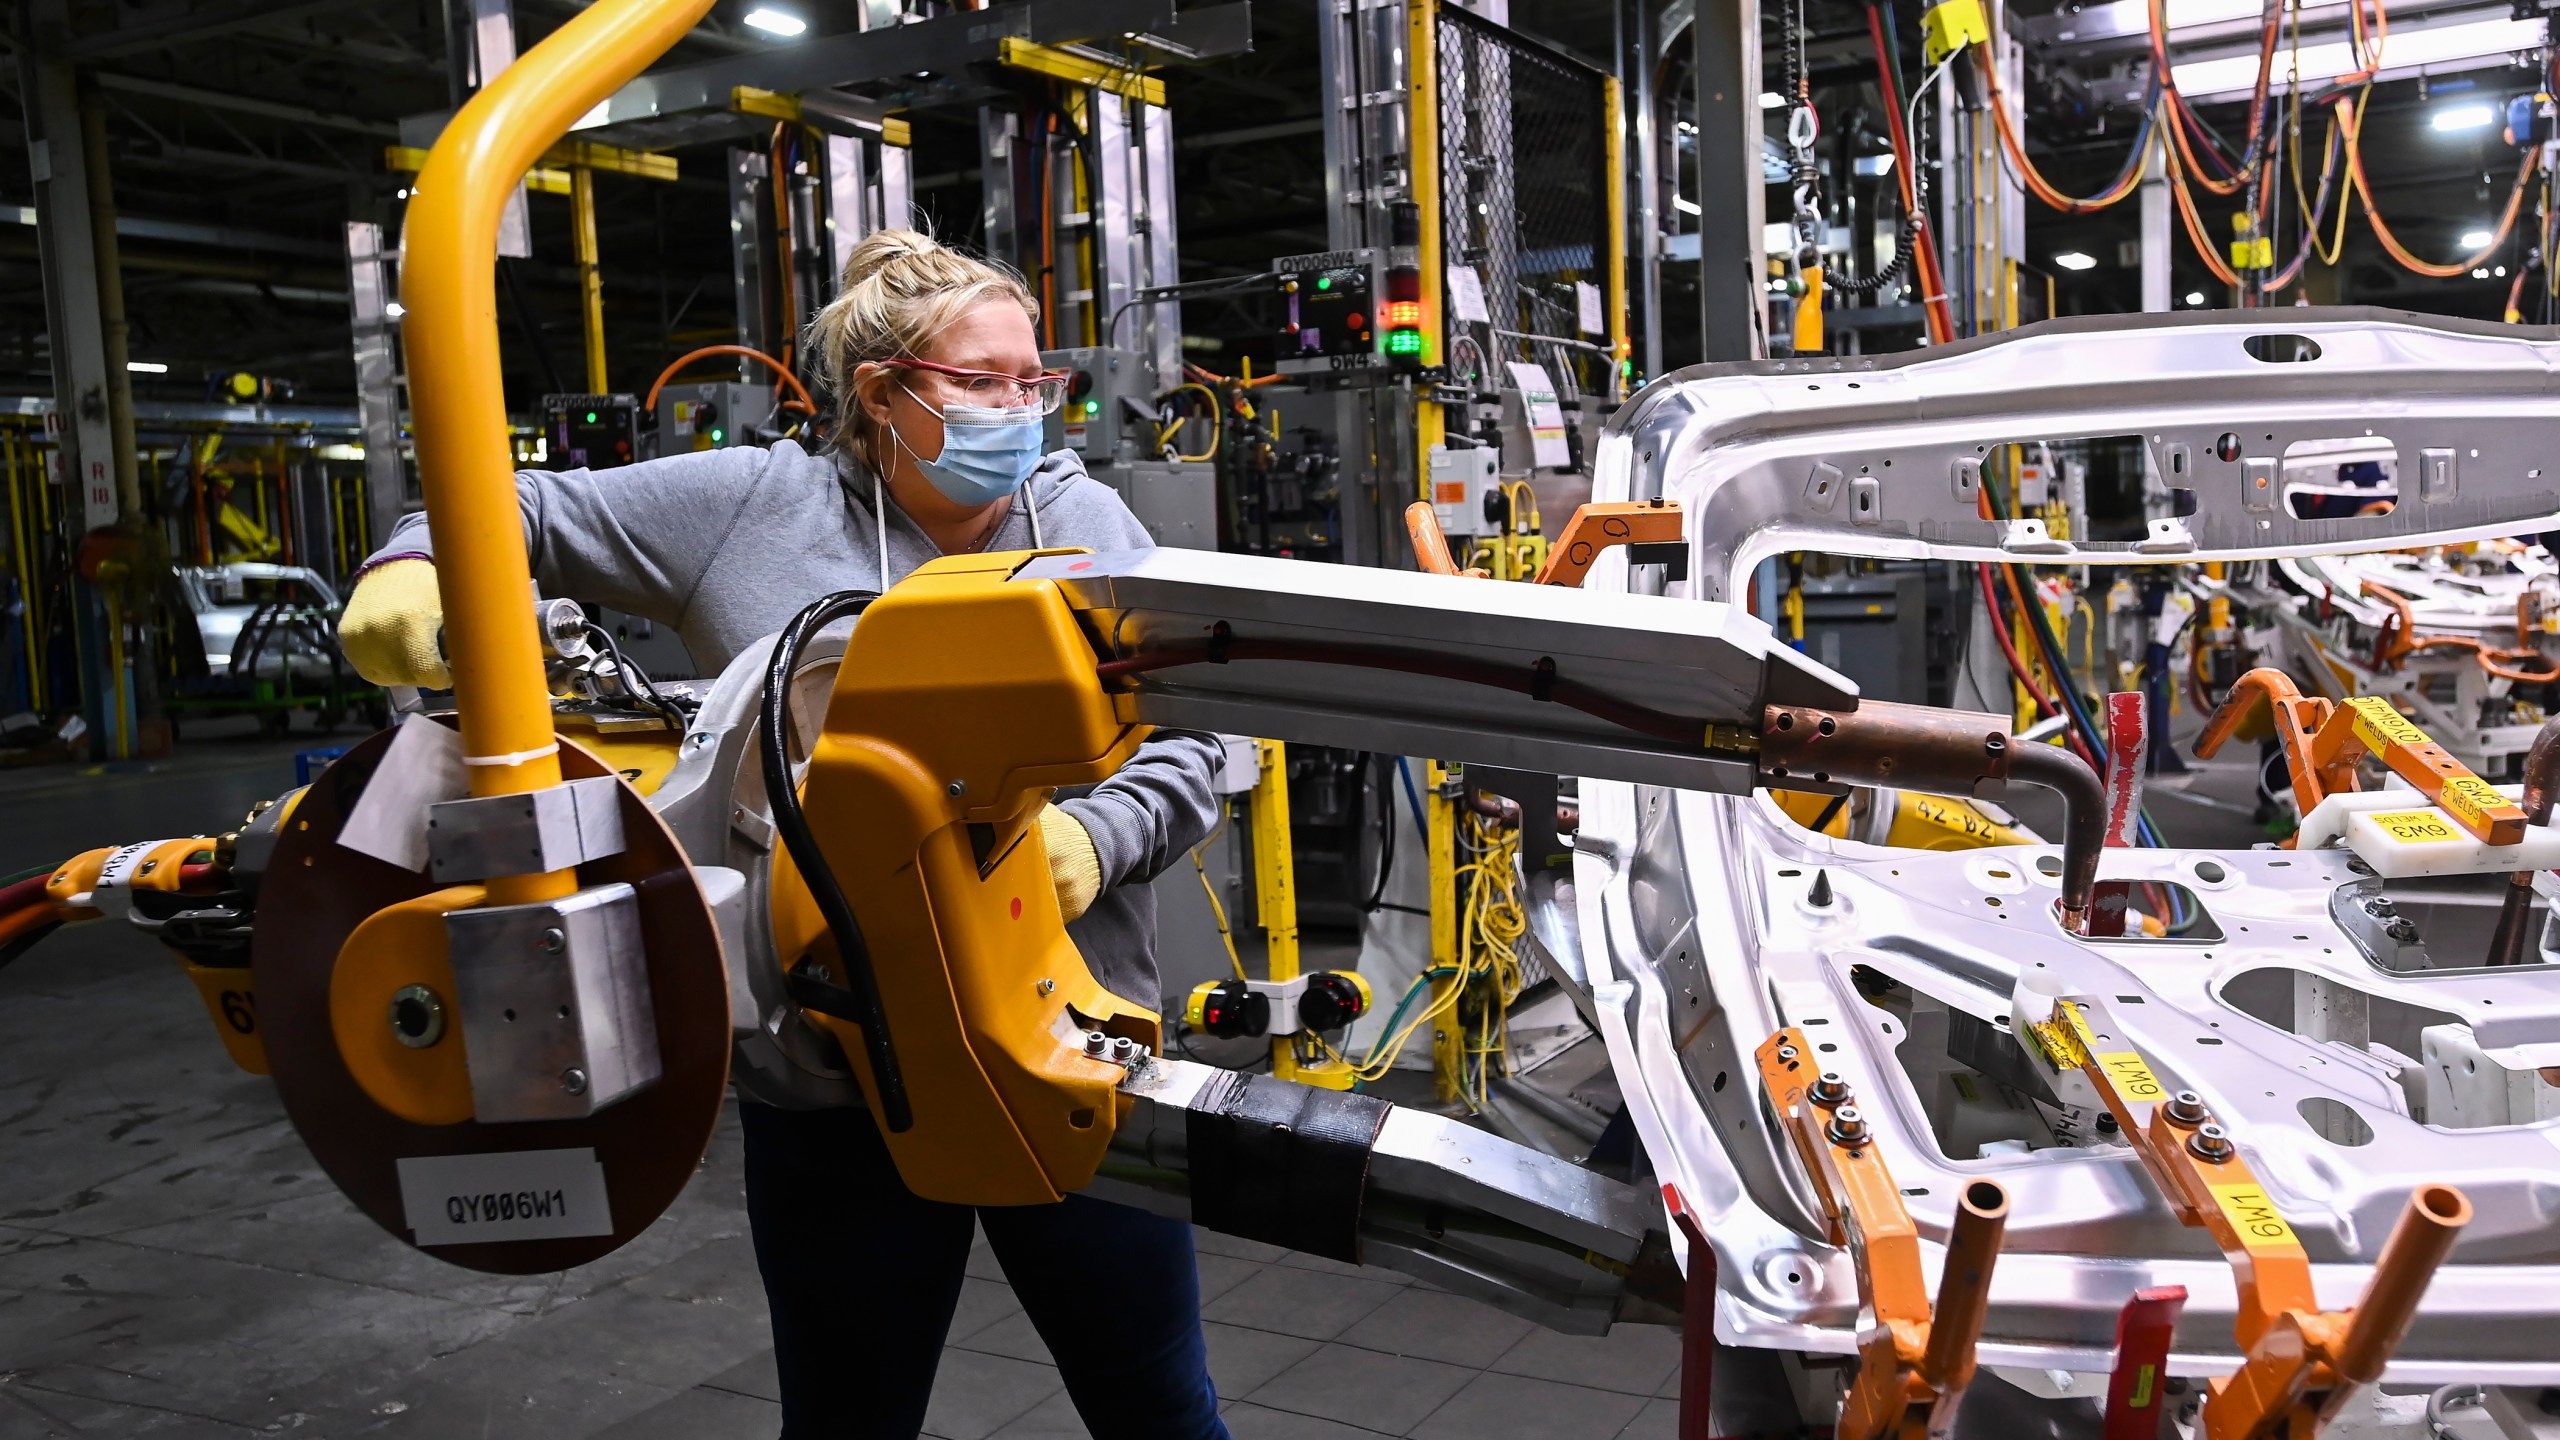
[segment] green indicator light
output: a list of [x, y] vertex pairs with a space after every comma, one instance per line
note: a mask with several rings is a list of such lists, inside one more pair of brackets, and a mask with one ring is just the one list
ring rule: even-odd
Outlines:
[[1089, 417], [1098, 415], [1100, 408], [1099, 400], [1087, 400], [1084, 407], [1085, 414]]
[[725, 431], [715, 427], [710, 433], [710, 438], [714, 445], [722, 444], [725, 437]]
[[597, 412], [591, 411], [586, 414], [585, 419], [586, 423], [592, 424], [597, 422], [598, 418]]
[[1392, 354], [1419, 354], [1422, 350], [1422, 335], [1416, 330], [1398, 330], [1390, 333], [1387, 342], [1387, 351]]
[[1319, 291], [1325, 291], [1330, 289], [1333, 283], [1330, 277], [1320, 277], [1317, 282], [1316, 287]]

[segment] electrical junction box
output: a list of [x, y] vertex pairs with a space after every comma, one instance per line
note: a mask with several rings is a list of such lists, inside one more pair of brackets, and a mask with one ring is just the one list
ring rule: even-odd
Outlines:
[[1124, 458], [1147, 457], [1154, 451], [1154, 378], [1149, 367], [1135, 352], [1111, 347], [1078, 347], [1042, 352], [1041, 363], [1047, 369], [1068, 372], [1068, 391], [1063, 405], [1045, 421], [1045, 443], [1047, 450], [1070, 449], [1086, 459], [1089, 466], [1123, 458], [1122, 439], [1130, 442]]
[[1380, 247], [1368, 247], [1278, 258], [1271, 267], [1284, 302], [1286, 317], [1278, 342], [1276, 371], [1287, 376], [1340, 377], [1356, 382], [1386, 380], [1391, 374], [1383, 312], [1387, 299], [1386, 272], [1388, 252]]
[[717, 381], [662, 387], [657, 404], [658, 455], [664, 456], [752, 443], [755, 431], [769, 428], [776, 408], [771, 384], [734, 381]]
[[1157, 546], [1217, 550], [1219, 540], [1217, 467], [1211, 462], [1142, 461], [1101, 467], [1091, 470], [1092, 477], [1114, 488]]
[[639, 400], [630, 394], [550, 394], [542, 397], [545, 466], [554, 471], [577, 469], [600, 470], [630, 464], [641, 458], [639, 447]]
[[1428, 452], [1427, 475], [1431, 498], [1443, 532], [1452, 537], [1471, 537], [1495, 533], [1499, 528], [1488, 514], [1487, 500], [1500, 490], [1498, 451], [1484, 446], [1458, 447], [1435, 445]]

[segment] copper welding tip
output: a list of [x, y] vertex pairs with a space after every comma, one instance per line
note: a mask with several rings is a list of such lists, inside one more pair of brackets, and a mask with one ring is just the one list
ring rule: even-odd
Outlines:
[[2190, 1151], [2199, 1158], [2216, 1163], [2229, 1160], [2236, 1150], [2226, 1131], [2219, 1124], [2207, 1123], [2198, 1128], [2188, 1142]]
[[2182, 1090], [2175, 1093], [2163, 1108], [2165, 1117], [2174, 1124], [2193, 1127], [2206, 1122], [2210, 1117], [2201, 1096], [2192, 1090]]
[[1827, 1107], [1838, 1106], [1848, 1101], [1852, 1092], [1844, 1077], [1834, 1071], [1824, 1071], [1810, 1088], [1810, 1098], [1817, 1104]]

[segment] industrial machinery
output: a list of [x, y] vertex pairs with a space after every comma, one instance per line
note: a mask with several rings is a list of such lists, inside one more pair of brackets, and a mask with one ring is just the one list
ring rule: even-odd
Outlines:
[[[602, 0], [481, 91], [438, 142], [410, 211], [405, 292], [424, 494], [438, 528], [455, 708], [375, 737], [238, 832], [97, 850], [0, 893], [0, 947], [66, 919], [121, 915], [177, 950], [238, 1062], [268, 1072], [322, 1167], [377, 1224], [454, 1264], [515, 1273], [585, 1262], [635, 1236], [694, 1173], [727, 1081], [868, 1106], [908, 1186], [937, 1200], [1017, 1204], [1099, 1193], [1312, 1254], [1403, 1268], [1570, 1331], [1680, 1313], [1701, 1434], [1708, 1339], [1834, 1357], [1839, 1435], [1948, 1434], [1980, 1373], [2110, 1376], [2118, 1416], [2157, 1424], [2172, 1392], [2212, 1440], [2310, 1436], [2374, 1381], [2560, 1384], [2550, 1344], [2556, 1272], [2532, 1088], [2560, 1057], [2548, 943], [2508, 929], [2515, 965], [2415, 969], [2379, 890], [2397, 873], [2538, 874], [2560, 860], [2543, 766], [2514, 791], [2438, 768], [2429, 737], [2372, 696], [2289, 717], [2328, 816], [2291, 851], [2130, 848], [2131, 765], [2090, 763], [1997, 715], [1872, 699], [1738, 603], [1762, 559], [1805, 551], [1987, 565], [2031, 595], [2037, 567], [2254, 562], [2348, 548], [2399, 549], [2560, 527], [2536, 446], [2557, 346], [2377, 313], [2294, 312], [2311, 360], [2270, 365], [2246, 316], [2135, 325], [2062, 322], [1901, 359], [1795, 360], [1670, 377], [1636, 397], [1597, 440], [1593, 501], [1550, 545], [1536, 585], [1465, 578], [1428, 503], [1406, 515], [1428, 574], [1173, 550], [947, 556], [884, 593], [826, 596], [704, 689], [654, 687], [549, 609], [532, 614], [494, 365], [492, 255], [508, 189], [563, 131], [692, 24], [707, 0]], [[1035, 817], [1051, 789], [1107, 776], [1156, 725], [1421, 755], [1577, 786], [1579, 829], [1518, 861], [1549, 967], [1596, 1019], [1659, 1188], [1637, 1188], [1420, 1109], [1166, 1057], [1156, 1000], [1105, 991], [1064, 936]], [[1989, 502], [1992, 446], [2118, 432], [2146, 436], [2175, 502], [2132, 539], [2064, 533]], [[1815, 833], [1765, 793], [1856, 788], [2045, 806], [2059, 843], [1889, 850]], [[2283, 447], [2373, 414], [2388, 386], [2399, 454], [2446, 457], [2440, 481], [2354, 522], [2293, 514], [2274, 494]], [[1246, 1034], [1346, 1001], [1316, 976], [1211, 993]], [[2164, 937], [2122, 926], [2124, 886], [2175, 890], [2192, 914]], [[2416, 788], [2352, 792], [2339, 769], [2371, 753]], [[1414, 467], [1446, 438], [1438, 401], [1421, 407]]]
[[[1978, 1349], [1983, 1363], [2025, 1383], [2044, 1373], [2124, 1376], [2120, 1334], [2159, 1329], [2155, 1373], [2196, 1383], [2208, 1434], [2270, 1434], [2275, 1415], [2384, 1372], [2335, 1311], [2361, 1292], [2408, 1324], [2387, 1374], [2395, 1382], [2541, 1386], [2559, 1379], [2540, 1296], [2559, 1262], [2533, 1199], [2550, 1166], [2519, 1157], [2539, 1068], [2553, 1059], [2551, 937], [2518, 946], [2524, 966], [2487, 969], [2440, 950], [2424, 974], [2399, 959], [2427, 939], [2383, 897], [2392, 874], [2521, 872], [2542, 865], [2548, 802], [2477, 780], [2326, 796], [2331, 816], [2288, 852], [2106, 848], [2101, 881], [2177, 886], [2209, 923], [2172, 937], [2074, 938], [2049, 916], [2061, 858], [2045, 845], [1920, 854], [1812, 836], [1765, 801], [1586, 778], [1572, 889], [1579, 965], [1648, 1151], [1712, 1248], [1719, 1338], [1810, 1353], [1862, 1351], [1873, 1240], [1827, 1224], [1787, 1138], [1763, 1122], [1752, 1057], [1770, 1034], [1792, 1026], [1857, 1096], [1858, 1134], [1884, 1154], [1925, 1248], [1956, 1234], [1972, 1187], [1996, 1182], [2008, 1204]], [[1673, 378], [1643, 393], [1603, 439], [1598, 496], [1676, 501], [1688, 516], [1689, 594], [1708, 603], [1734, 595], [1763, 557], [1792, 550], [2031, 567], [2194, 565], [2448, 544], [2547, 529], [2560, 507], [2537, 450], [2548, 342], [2373, 312], [2292, 310], [2282, 323], [2321, 347], [2317, 362], [2267, 364], [2248, 316], [2054, 323], [1903, 359], [1793, 361]], [[2139, 434], [2178, 502], [2134, 539], [2064, 539], [2039, 520], [1986, 513], [1983, 457], [2020, 437]], [[2387, 392], [2399, 455], [2458, 454], [2433, 495], [2363, 519], [2302, 518], [2277, 501], [2274, 463], [2292, 442], [2367, 427]], [[2401, 768], [2431, 742], [2386, 702], [2357, 700], [2368, 750]], [[1607, 556], [1585, 585], [1647, 591], [1662, 582]], [[2419, 1297], [2401, 1289], [2428, 1268], [2458, 1224], [2462, 1244]], [[2478, 1098], [2432, 1074], [2499, 1076]], [[2185, 1291], [2169, 1328], [2150, 1289]]]

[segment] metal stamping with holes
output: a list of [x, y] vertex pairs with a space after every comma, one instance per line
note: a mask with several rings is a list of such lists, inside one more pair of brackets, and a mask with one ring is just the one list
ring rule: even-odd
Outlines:
[[491, 1122], [581, 1118], [595, 1113], [658, 1079], [660, 1058], [635, 889], [625, 882], [584, 889], [552, 902], [461, 910], [445, 917], [456, 995], [477, 1120]]
[[619, 802], [619, 782], [611, 777], [595, 777], [524, 793], [450, 800], [429, 807], [428, 836], [431, 875], [441, 884], [463, 883], [503, 875], [538, 874], [560, 870], [619, 853], [625, 845]]

